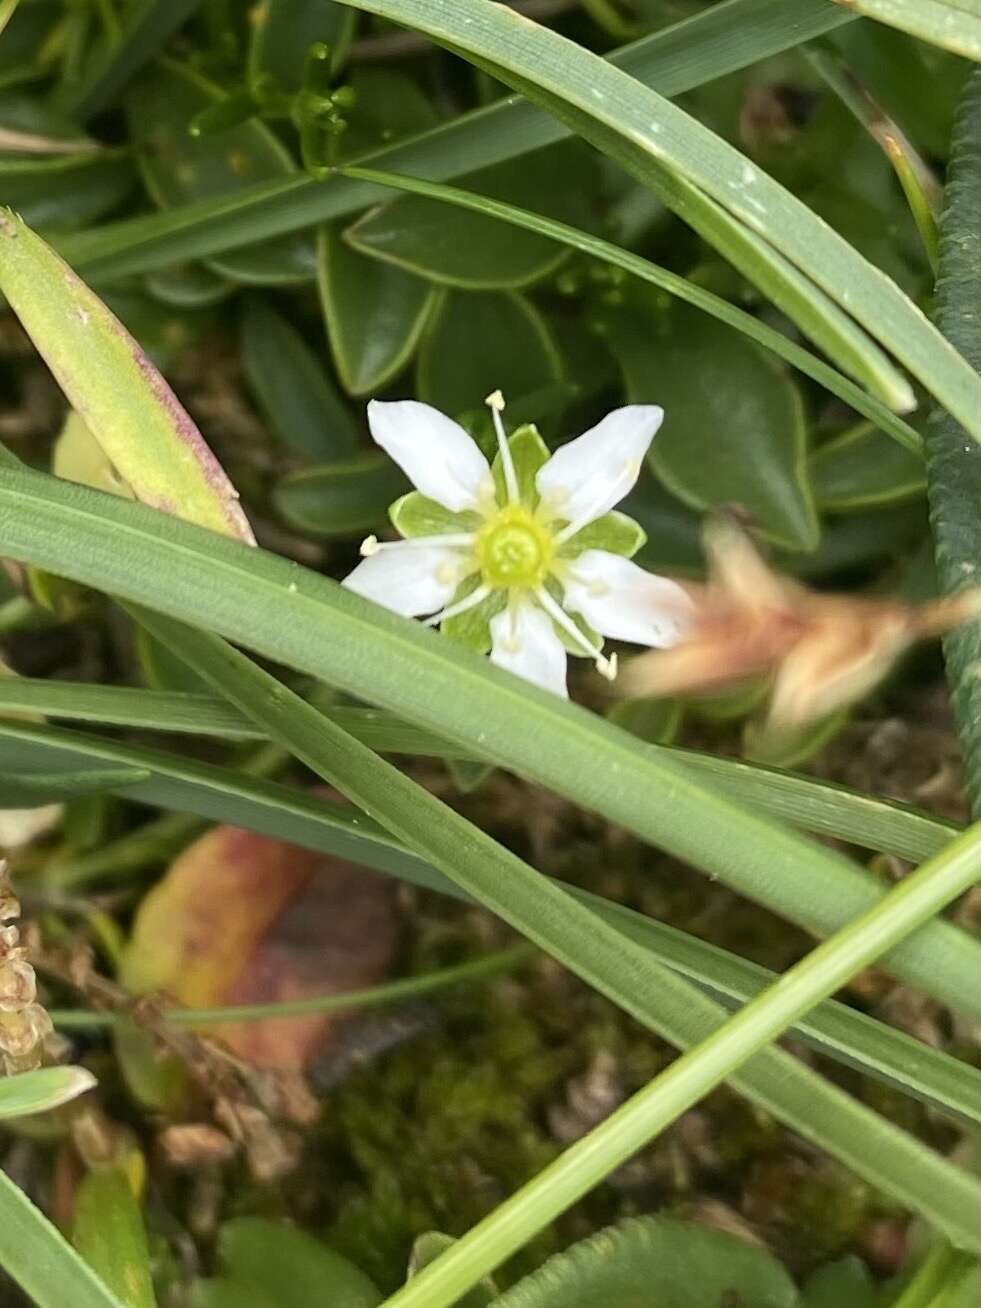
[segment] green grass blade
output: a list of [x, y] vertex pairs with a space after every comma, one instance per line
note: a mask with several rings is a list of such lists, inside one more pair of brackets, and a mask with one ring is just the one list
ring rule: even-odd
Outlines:
[[[826, 1000], [802, 1017], [793, 1027], [794, 1036], [813, 1049], [849, 1066], [964, 1123], [981, 1120], [981, 1071], [906, 1034], [834, 1000]], [[654, 953], [658, 960], [702, 986], [712, 996], [731, 1009], [757, 996], [777, 980], [775, 973], [681, 931], [594, 896], [581, 896], [605, 917]]]
[[[242, 189], [239, 195], [182, 207], [169, 212], [115, 222], [65, 239], [59, 246], [74, 265], [101, 279], [151, 270], [356, 213], [384, 197], [384, 192], [363, 183], [334, 178], [326, 182], [298, 179]], [[851, 22], [853, 17], [830, 0], [729, 0], [613, 53], [612, 61], [671, 97]], [[362, 161], [376, 168], [444, 181], [529, 152], [568, 136], [570, 131], [525, 101], [512, 98], [461, 116], [432, 131], [368, 155]]]
[[[386, 1301], [389, 1308], [447, 1308], [550, 1222], [667, 1127], [757, 1051], [784, 1032], [794, 1018], [831, 993], [971, 885], [977, 877], [981, 847], [975, 827], [897, 886], [880, 904], [822, 944], [705, 1041], [683, 1055], [629, 1101], [547, 1167]], [[957, 1201], [978, 1205], [978, 1182], [965, 1171], [937, 1202], [930, 1219], [949, 1235], [955, 1225], [961, 1229], [952, 1243], [975, 1252], [981, 1245], [975, 1223], [959, 1221], [953, 1206]]]
[[931, 43], [976, 61], [981, 60], [981, 4], [976, 0], [836, 0], [856, 14], [882, 22]]
[[[127, 606], [142, 624], [208, 683], [388, 831], [453, 882], [651, 1029], [663, 1031], [671, 993], [679, 1005], [704, 1005], [705, 1015], [717, 1018], [720, 1010], [683, 980], [654, 962], [650, 954], [555, 883], [547, 880], [473, 824], [346, 733], [224, 640], [136, 606]], [[981, 849], [972, 833], [966, 833], [829, 942], [821, 946], [731, 1020], [700, 1050], [679, 1061], [693, 1069], [687, 1077], [665, 1073], [658, 1081], [681, 1082], [689, 1098], [661, 1124], [666, 1124], [823, 998], [966, 890], [976, 875]], [[981, 1196], [978, 1185], [961, 1169], [935, 1157], [944, 1178], [939, 1192], [924, 1189], [925, 1172], [903, 1197], [962, 1246], [981, 1248], [981, 1239], [963, 1204]], [[767, 1107], [798, 1130], [803, 1104], [768, 1094]], [[568, 1205], [561, 1186], [549, 1186], [540, 1175], [532, 1185], [546, 1203], [560, 1202], [553, 1215]], [[839, 1129], [848, 1113], [831, 1114], [825, 1148], [841, 1156]], [[687, 1008], [679, 1033], [682, 1047], [692, 1045], [698, 1019]], [[743, 1078], [735, 1083], [759, 1103], [757, 1087]], [[825, 1084], [812, 1075], [814, 1098], [820, 1098]], [[596, 1171], [595, 1160], [590, 1185], [614, 1167]], [[634, 1113], [631, 1123], [635, 1128], [645, 1113]]]
[[[301, 846], [355, 860], [365, 866], [445, 894], [462, 896], [457, 888], [367, 820], [307, 792], [244, 776], [241, 772], [166, 753], [39, 724], [0, 724], [0, 761], [16, 760], [24, 776], [35, 777], [35, 768], [74, 769], [85, 763], [127, 765], [150, 780], [117, 792], [138, 801], [241, 826]], [[794, 1031], [798, 1037], [823, 1052], [959, 1118], [973, 1120], [979, 1113], [978, 1072], [883, 1024], [830, 1001], [807, 1016]], [[568, 891], [641, 944], [661, 962], [708, 989], [712, 996], [728, 1003], [750, 999], [774, 979], [767, 970], [673, 928], [572, 886]], [[50, 862], [45, 877], [54, 889], [67, 889], [106, 879], [114, 880], [173, 857], [194, 833], [172, 814], [116, 843], [93, 855]], [[370, 710], [332, 710], [333, 721], [376, 749], [387, 747]], [[939, 849], [953, 834], [940, 827], [933, 840]], [[380, 728], [388, 733], [412, 730], [397, 725]]]
[[658, 174], [666, 170], [705, 193], [753, 232], [762, 237], [859, 322], [876, 339], [880, 340], [975, 437], [981, 441], [981, 380], [903, 292], [800, 201], [721, 138], [665, 99], [590, 51], [490, 0], [473, 0], [465, 9], [432, 4], [432, 0], [345, 0], [357, 8], [419, 30], [477, 62], [488, 62], [507, 80], [553, 107], [561, 105], [577, 130], [599, 148], [637, 172], [648, 159]]
[[[608, 818], [821, 936], [869, 908], [883, 894], [876, 880], [845, 857], [729, 801], [667, 754], [654, 754], [613, 724], [524, 683], [424, 627], [381, 609], [299, 565], [128, 502], [31, 471], [0, 466], [0, 552], [212, 630], [253, 650], [371, 702], [462, 745], [476, 745], [485, 758]], [[897, 975], [966, 1013], [977, 1014], [981, 1001], [975, 982], [980, 954], [975, 940], [947, 924], [935, 921], [904, 943], [887, 962]]]
[[[908, 806], [807, 777], [731, 758], [675, 748], [670, 753], [729, 792], [733, 798], [803, 829], [918, 862], [937, 851], [958, 832], [958, 826]], [[29, 711], [43, 716], [176, 733], [212, 735], [232, 740], [261, 738], [261, 731], [230, 705], [206, 695], [18, 678], [0, 678], [0, 714]], [[475, 748], [455, 744], [376, 710], [333, 706], [324, 710], [331, 719], [377, 752], [435, 756], [450, 759], [481, 761]], [[656, 756], [664, 747], [647, 746]]]
[[[978, 217], [981, 205], [981, 76], [976, 69], [969, 79], [955, 128], [944, 215], [942, 219], [936, 318], [939, 327], [977, 370], [981, 373], [981, 329], [977, 309], [981, 285], [981, 246], [978, 239]], [[981, 583], [981, 451], [967, 440], [960, 424], [941, 410], [933, 415], [927, 430], [927, 474], [937, 572], [944, 592], [959, 591], [966, 582]], [[951, 697], [960, 737], [969, 792], [976, 817], [981, 812], [981, 624], [973, 622], [946, 636], [944, 647]]]
[[337, 171], [343, 175], [444, 201], [544, 235], [627, 272], [674, 295], [739, 330], [827, 388], [910, 450], [922, 452], [922, 437], [878, 399], [869, 395], [850, 379], [757, 318], [682, 277], [612, 243], [552, 219], [458, 188], [360, 167], [346, 167]]
[[[388, 1005], [480, 980], [492, 978], [517, 968], [537, 954], [530, 945], [523, 943], [456, 965], [362, 990], [348, 991], [285, 1001], [227, 1006], [204, 1009], [179, 1008], [167, 1009], [161, 1015], [161, 1021], [178, 1026], [194, 1028], [275, 1018], [286, 1018]], [[107, 1012], [51, 1009], [49, 1013], [55, 1026], [64, 1030], [97, 1029], [128, 1021], [125, 1014]]]
[[127, 1308], [104, 1284], [58, 1231], [4, 1172], [0, 1169], [0, 1265], [39, 1308]]

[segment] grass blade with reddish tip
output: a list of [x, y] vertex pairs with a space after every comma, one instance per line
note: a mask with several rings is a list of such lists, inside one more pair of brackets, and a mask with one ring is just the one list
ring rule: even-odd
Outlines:
[[251, 543], [255, 541], [235, 490], [197, 428], [159, 371], [110, 310], [47, 244], [8, 209], [0, 211], [0, 289], [73, 407], [139, 501], [220, 533]]

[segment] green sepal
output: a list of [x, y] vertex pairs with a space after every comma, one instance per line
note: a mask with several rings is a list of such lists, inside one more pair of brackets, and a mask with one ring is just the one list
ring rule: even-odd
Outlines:
[[[489, 653], [492, 644], [489, 621], [506, 607], [506, 591], [499, 590], [491, 593], [487, 598], [470, 610], [444, 620], [440, 628], [444, 635], [480, 654]], [[464, 580], [454, 595], [451, 603], [459, 602], [473, 592], [482, 583], [478, 574]]]
[[476, 531], [482, 520], [475, 511], [452, 512], [418, 491], [411, 491], [398, 498], [389, 508], [389, 516], [393, 525], [402, 537], [408, 539], [450, 533]]
[[[507, 440], [515, 468], [521, 502], [530, 509], [537, 508], [539, 500], [536, 484], [537, 473], [551, 457], [549, 450], [534, 424], [525, 424], [515, 430]], [[492, 465], [497, 503], [502, 506], [507, 503], [507, 493], [502, 463], [499, 452]]]
[[624, 514], [614, 510], [605, 514], [586, 525], [564, 544], [559, 552], [561, 558], [575, 558], [588, 549], [599, 549], [631, 559], [647, 542], [647, 534], [635, 520]]

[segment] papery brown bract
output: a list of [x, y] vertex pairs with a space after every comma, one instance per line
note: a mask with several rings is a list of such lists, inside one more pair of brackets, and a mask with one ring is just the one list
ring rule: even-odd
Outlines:
[[777, 731], [796, 730], [848, 704], [869, 691], [889, 671], [898, 656], [919, 639], [939, 635], [981, 614], [981, 591], [974, 589], [921, 605], [815, 592], [769, 569], [746, 533], [728, 518], [710, 521], [703, 534], [710, 575], [705, 585], [684, 583], [695, 605], [687, 636], [672, 649], [653, 651], [631, 661], [623, 670], [616, 689], [629, 696], [673, 696], [717, 691], [763, 676], [772, 680], [767, 726]]

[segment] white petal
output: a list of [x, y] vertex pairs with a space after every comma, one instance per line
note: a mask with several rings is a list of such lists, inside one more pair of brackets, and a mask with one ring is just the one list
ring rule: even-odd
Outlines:
[[368, 422], [373, 438], [403, 470], [419, 491], [453, 512], [476, 508], [481, 493], [492, 486], [492, 477], [488, 462], [468, 433], [455, 422], [431, 406], [415, 401], [382, 402], [372, 400], [367, 407]]
[[571, 522], [583, 524], [606, 513], [625, 496], [635, 484], [647, 451], [663, 419], [663, 411], [659, 406], [631, 405], [614, 410], [590, 430], [561, 447], [538, 472], [536, 482], [540, 494], [559, 516]]
[[589, 625], [606, 637], [662, 648], [675, 644], [686, 634], [693, 606], [688, 594], [675, 582], [648, 572], [625, 558], [605, 551], [595, 549], [586, 551], [571, 563], [564, 581], [564, 605], [566, 609], [580, 613]]
[[566, 650], [555, 632], [551, 621], [543, 611], [526, 603], [517, 609], [513, 616], [507, 609], [490, 620], [492, 643], [491, 661], [542, 688], [567, 698], [566, 677]]
[[457, 551], [437, 546], [420, 546], [408, 542], [388, 545], [363, 560], [341, 583], [344, 587], [404, 616], [414, 617], [435, 612], [448, 604], [460, 581], [459, 564], [461, 555]]

